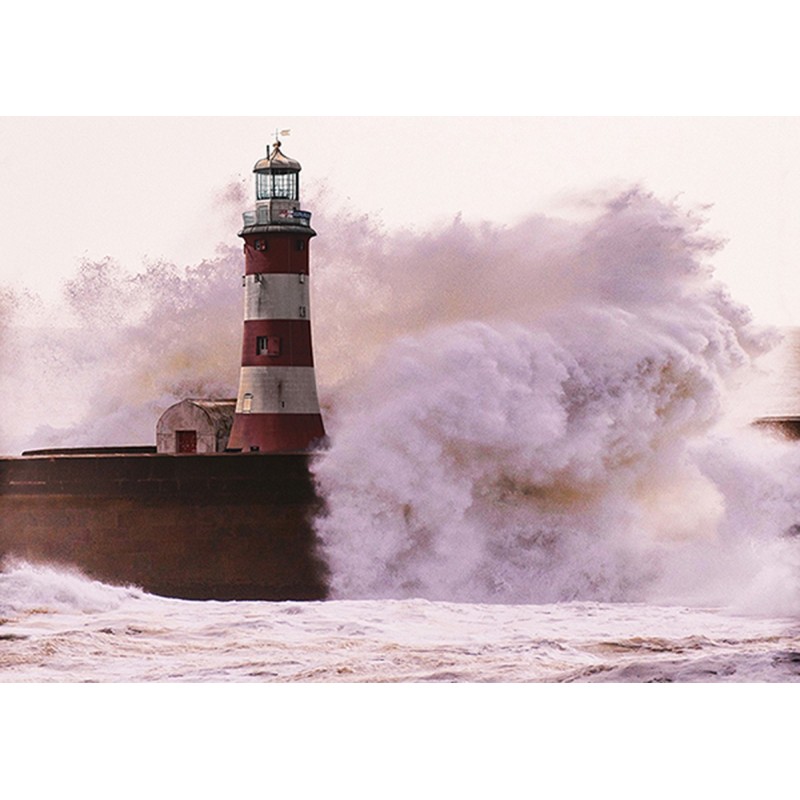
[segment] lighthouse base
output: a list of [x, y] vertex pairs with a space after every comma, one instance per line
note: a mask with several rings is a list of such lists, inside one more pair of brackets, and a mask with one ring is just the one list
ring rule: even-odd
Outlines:
[[306, 451], [318, 445], [325, 438], [325, 431], [320, 414], [240, 414], [235, 415], [227, 450], [237, 452], [250, 452], [273, 453]]

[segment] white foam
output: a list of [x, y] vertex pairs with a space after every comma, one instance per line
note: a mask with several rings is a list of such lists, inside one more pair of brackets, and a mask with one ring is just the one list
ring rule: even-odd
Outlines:
[[144, 597], [144, 592], [134, 587], [121, 587], [108, 585], [90, 579], [78, 571], [19, 561], [14, 561], [5, 565], [0, 572], [0, 614], [61, 613], [79, 613], [90, 614], [116, 610], [131, 599]]
[[[315, 472], [329, 511], [316, 525], [332, 568], [334, 593], [339, 597], [416, 597], [467, 601], [544, 602], [578, 599], [640, 601], [664, 596], [733, 602], [746, 590], [740, 579], [757, 580], [766, 550], [751, 558], [751, 541], [777, 541], [800, 514], [800, 498], [790, 488], [797, 457], [766, 437], [746, 437], [753, 458], [741, 459], [740, 438], [714, 438], [723, 421], [728, 389], [748, 379], [753, 358], [766, 349], [769, 339], [714, 279], [709, 262], [718, 244], [702, 233], [702, 221], [637, 190], [610, 201], [595, 220], [566, 228], [536, 218], [506, 231], [475, 230], [459, 223], [451, 230], [406, 238], [407, 259], [393, 253], [374, 268], [384, 270], [384, 319], [378, 339], [388, 343], [353, 381], [341, 385], [331, 450], [316, 463]], [[774, 484], [784, 488], [763, 515], [741, 513], [741, 500]], [[780, 457], [788, 463], [770, 474], [763, 469]], [[720, 464], [738, 464], [722, 476]], [[702, 573], [711, 564], [712, 581]]]

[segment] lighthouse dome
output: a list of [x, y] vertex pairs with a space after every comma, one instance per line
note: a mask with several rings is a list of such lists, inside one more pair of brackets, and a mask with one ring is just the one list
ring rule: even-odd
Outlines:
[[253, 172], [258, 173], [264, 173], [268, 172], [277, 173], [298, 172], [302, 169], [299, 162], [283, 154], [278, 143], [273, 147], [272, 152], [255, 164]]

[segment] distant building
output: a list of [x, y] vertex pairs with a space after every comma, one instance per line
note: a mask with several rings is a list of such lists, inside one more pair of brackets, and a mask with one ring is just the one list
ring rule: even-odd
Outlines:
[[207, 453], [224, 452], [227, 447], [236, 407], [236, 400], [185, 399], [167, 409], [158, 420], [156, 428], [157, 453]]

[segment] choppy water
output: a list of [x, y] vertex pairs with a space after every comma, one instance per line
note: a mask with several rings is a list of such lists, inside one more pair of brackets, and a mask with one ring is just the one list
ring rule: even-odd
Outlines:
[[800, 620], [790, 617], [742, 616], [718, 609], [624, 603], [578, 602], [536, 605], [459, 604], [421, 600], [340, 601], [301, 603], [179, 601], [152, 596], [135, 589], [107, 586], [70, 573], [19, 565], [0, 573], [0, 680], [23, 682], [210, 682], [584, 682], [588, 681], [783, 682], [800, 680]]

